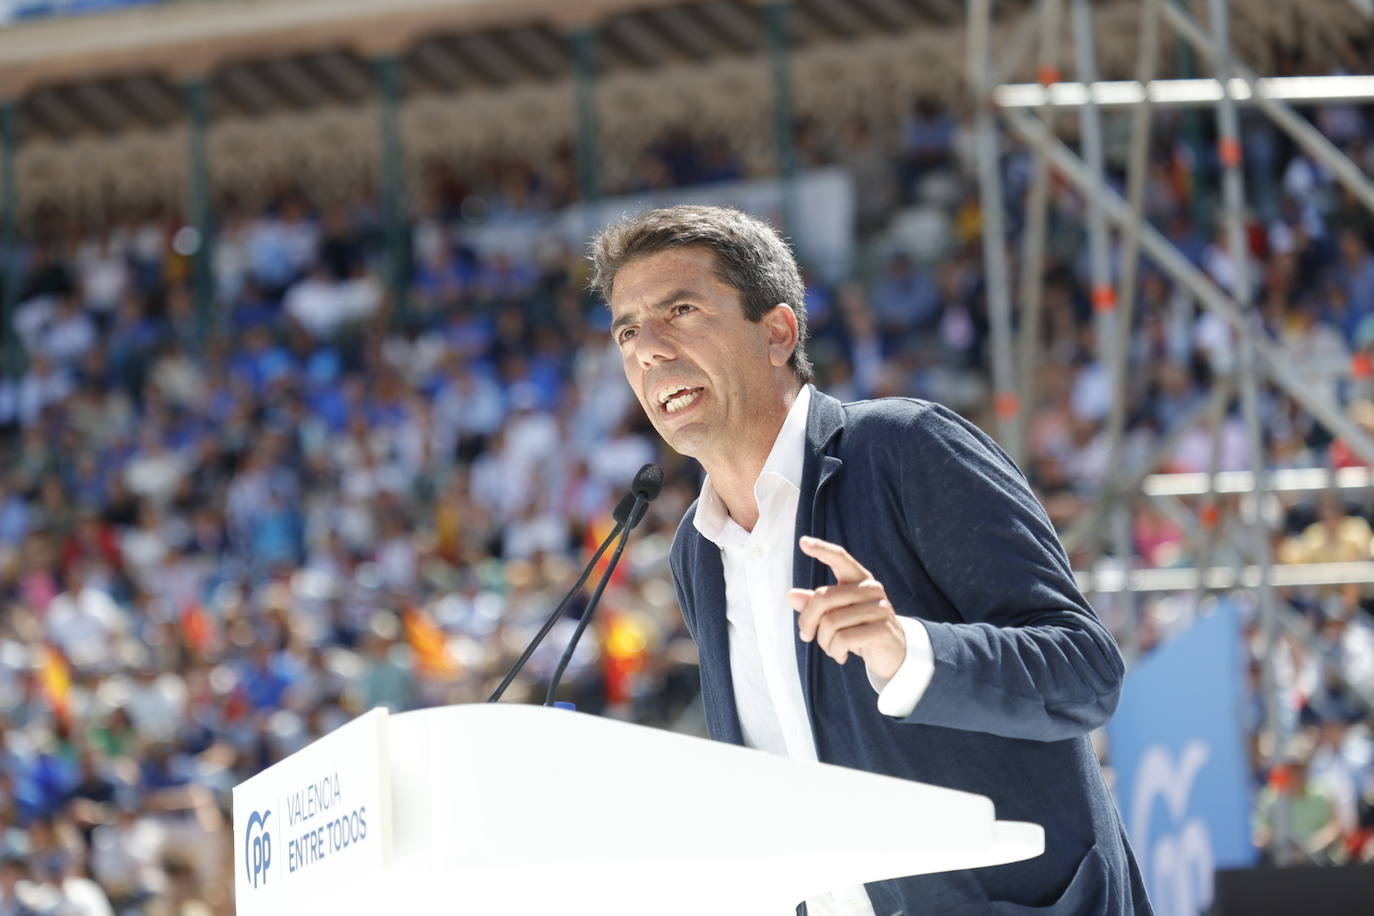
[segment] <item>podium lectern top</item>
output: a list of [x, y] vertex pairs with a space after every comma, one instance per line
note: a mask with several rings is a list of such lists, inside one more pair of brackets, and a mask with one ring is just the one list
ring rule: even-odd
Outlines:
[[430, 709], [392, 715], [375, 709], [234, 789], [237, 912], [245, 916], [326, 907], [331, 914], [396, 910], [452, 913], [743, 914], [791, 913], [797, 902], [834, 887], [915, 874], [1000, 864], [1033, 857], [1043, 852], [1043, 831], [1036, 825], [996, 821], [992, 802], [981, 796], [830, 765], [795, 761], [751, 750], [553, 708], [483, 704]]

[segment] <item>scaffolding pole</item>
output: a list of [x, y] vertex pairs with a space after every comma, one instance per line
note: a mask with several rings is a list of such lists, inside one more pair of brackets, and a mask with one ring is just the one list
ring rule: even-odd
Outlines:
[[[1135, 81], [1100, 83], [1095, 72], [1090, 0], [1071, 0], [1078, 84], [1044, 78], [1048, 41], [1042, 40], [1039, 85], [991, 86], [985, 4], [970, 1], [971, 83], [978, 91], [979, 115], [991, 97], [1010, 128], [1036, 156], [1021, 257], [1024, 316], [1020, 349], [1021, 394], [1029, 393], [1038, 339], [1038, 295], [1044, 247], [1042, 170], [1046, 163], [1084, 196], [1098, 359], [1110, 374], [1113, 397], [1107, 422], [1109, 461], [1101, 498], [1064, 536], [1071, 552], [1085, 545], [1095, 559], [1106, 523], [1121, 564], [1079, 576], [1085, 591], [1126, 592], [1128, 606], [1136, 589], [1195, 592], [1242, 588], [1254, 592], [1261, 627], [1262, 685], [1269, 760], [1284, 752], [1288, 728], [1274, 665], [1292, 612], [1281, 607], [1280, 586], [1374, 581], [1374, 563], [1333, 564], [1324, 568], [1275, 566], [1266, 500], [1271, 489], [1260, 407], [1261, 385], [1266, 381], [1297, 403], [1364, 461], [1374, 464], [1374, 440], [1347, 416], [1331, 392], [1293, 371], [1255, 317], [1245, 226], [1245, 196], [1237, 103], [1257, 104], [1312, 160], [1325, 167], [1352, 195], [1374, 213], [1374, 183], [1285, 100], [1320, 102], [1367, 98], [1374, 92], [1370, 77], [1262, 80], [1231, 56], [1226, 0], [1207, 0], [1211, 31], [1198, 27], [1182, 0], [1144, 0]], [[1125, 507], [1143, 481], [1156, 490], [1163, 479], [1149, 472], [1172, 444], [1159, 443], [1144, 468], [1127, 468], [1122, 449], [1130, 386], [1125, 367], [1141, 251], [1198, 304], [1224, 320], [1238, 343], [1235, 370], [1217, 378], [1206, 404], [1187, 424], [1204, 414], [1210, 422], [1212, 446], [1208, 472], [1191, 485], [1204, 501], [1197, 519], [1177, 495], [1153, 495], [1157, 505], [1182, 526], [1199, 563], [1187, 570], [1135, 570]], [[1234, 262], [1234, 286], [1225, 291], [1142, 218], [1152, 110], [1154, 103], [1177, 106], [1213, 105], [1217, 119], [1225, 246]], [[1237, 393], [1248, 439], [1249, 471], [1244, 485], [1253, 495], [1223, 521], [1217, 494], [1242, 483], [1218, 472], [1220, 438], [1231, 400]], [[1111, 189], [1104, 174], [1099, 104], [1133, 105], [1126, 201]], [[1180, 37], [1179, 51], [1206, 59], [1214, 73], [1207, 80], [1155, 80], [1162, 20]], [[1079, 109], [1082, 152], [1076, 155], [1053, 135], [1052, 114], [1065, 105]], [[1280, 807], [1275, 816], [1273, 853], [1278, 864], [1289, 864], [1291, 828], [1288, 812]], [[1106, 223], [1110, 222], [1122, 235], [1119, 287], [1111, 283]], [[1122, 632], [1123, 652], [1133, 656], [1135, 619], [1128, 607]], [[1341, 480], [1342, 486], [1368, 486], [1374, 479], [1368, 471]], [[1052, 15], [1051, 0], [1039, 0], [1042, 23]], [[1367, 685], [1354, 685], [1367, 704], [1372, 701]], [[1317, 486], [1315, 470], [1300, 485]], [[1171, 428], [1165, 440], [1182, 434]]]
[[[1317, 394], [1289, 370], [1275, 347], [1249, 327], [1242, 307], [1191, 264], [1151, 226], [1142, 226], [1141, 243], [1150, 256], [1169, 274], [1207, 306], [1225, 317], [1235, 330], [1242, 344], [1241, 354], [1249, 359], [1240, 372], [1257, 373], [1259, 361], [1269, 378], [1335, 432], [1343, 436], [1357, 454], [1369, 462], [1374, 444], [1326, 395]], [[1067, 148], [1050, 136], [1043, 126], [1025, 112], [1010, 111], [1005, 114], [1016, 133], [1030, 145], [1042, 148], [1062, 174], [1086, 193], [1099, 195], [1110, 218], [1123, 227], [1132, 217], [1128, 204], [1097, 179]], [[1261, 536], [1252, 543], [1252, 553], [1258, 550], [1261, 560], [1253, 572], [1229, 585], [1200, 578], [1188, 587], [1251, 587], [1260, 595], [1261, 611], [1270, 621], [1265, 630], [1266, 646], [1275, 647], [1278, 642], [1267, 627], [1272, 625], [1273, 604], [1268, 537]], [[1277, 688], [1272, 671], [1265, 676], [1266, 717], [1274, 730], [1274, 752], [1281, 752], [1282, 732], [1286, 726], [1277, 702]], [[1258, 413], [1253, 391], [1245, 417], [1253, 438], [1260, 435]], [[1288, 829], [1284, 813], [1276, 812], [1275, 837]], [[1276, 842], [1276, 860], [1281, 863], [1289, 861], [1288, 850]], [[1257, 497], [1254, 504], [1257, 531], [1262, 523], [1261, 500]], [[1100, 577], [1094, 576], [1089, 584], [1097, 589]], [[1130, 588], [1133, 580], [1123, 577], [1123, 584]], [[1262, 472], [1254, 475], [1262, 489]]]
[[[1089, 250], [1091, 297], [1097, 346], [1100, 353], [1109, 353], [1108, 368], [1113, 367], [1117, 357], [1113, 345], [1113, 328], [1117, 322], [1117, 299], [1111, 280], [1109, 242], [1103, 206], [1095, 194], [1085, 194]], [[1090, 85], [1097, 80], [1092, 21], [1089, 0], [1072, 0], [1072, 13], [1076, 68], [1080, 80]], [[1082, 155], [1096, 183], [1105, 184], [1104, 156], [1100, 112], [1091, 96], [1079, 109]]]
[[[1242, 409], [1249, 439], [1250, 463], [1257, 487], [1253, 498], [1252, 553], [1257, 558], [1259, 611], [1264, 652], [1260, 662], [1266, 724], [1274, 738], [1270, 764], [1280, 758], [1287, 742], [1275, 666], [1279, 628], [1270, 572], [1272, 548], [1263, 505], [1267, 464], [1264, 448], [1262, 422], [1259, 410], [1259, 383], [1255, 369], [1254, 333], [1240, 334], [1238, 367]], [[1232, 70], [1227, 0], [1208, 0], [1212, 30], [1212, 60], [1223, 91], [1217, 104], [1219, 160], [1222, 166], [1223, 220], [1235, 285], [1234, 294], [1242, 308], [1251, 308], [1253, 298], [1245, 223], [1245, 207], [1238, 114], [1227, 89]], [[1274, 844], [1276, 861], [1281, 865], [1289, 862], [1290, 819], [1286, 800], [1281, 797], [1275, 805]]]
[[[1204, 534], [1195, 564], [1204, 569], [1210, 566], [1221, 528], [1221, 513], [1215, 485], [1220, 466], [1222, 434], [1236, 382], [1235, 373], [1229, 373], [1214, 380], [1214, 388], [1223, 395], [1215, 399], [1208, 417], [1210, 433], [1207, 478], [1209, 485], [1198, 514]], [[1201, 598], [1202, 588], [1197, 597]]]
[[[1252, 70], [1228, 55], [1226, 59], [1231, 73], [1246, 83], [1256, 104], [1298, 145], [1322, 165], [1329, 169], [1335, 178], [1363, 203], [1368, 210], [1374, 213], [1374, 187], [1355, 164], [1288, 104], [1271, 96], [1263, 83]], [[1213, 43], [1186, 11], [1173, 5], [1165, 5], [1164, 18], [1191, 47], [1217, 64], [1218, 52]]]
[[[1325, 467], [1280, 469], [1266, 472], [1262, 480], [1263, 491], [1273, 493], [1306, 493], [1345, 489], [1374, 490], [1374, 468], [1356, 466], [1333, 470]], [[1256, 489], [1256, 476], [1250, 471], [1220, 472], [1210, 479], [1206, 474], [1194, 473], [1150, 474], [1139, 483], [1145, 496], [1190, 496], [1208, 494], [1234, 494], [1249, 493]]]
[[[1118, 294], [1119, 316], [1113, 346], [1116, 357], [1113, 362], [1112, 389], [1120, 393], [1127, 391], [1126, 352], [1134, 315], [1136, 282], [1139, 260], [1139, 230], [1143, 220], [1144, 196], [1151, 139], [1152, 107], [1147, 98], [1133, 109], [1127, 171], [1128, 203], [1135, 217], [1123, 227], [1121, 241], [1121, 262]], [[1158, 52], [1159, 25], [1158, 0], [1144, 0], [1141, 12], [1141, 37], [1137, 62], [1137, 80], [1147, 85], [1153, 78]], [[1110, 467], [1119, 467], [1127, 404], [1125, 396], [1113, 399], [1109, 416]]]
[[[989, 88], [1005, 83], [1006, 79], [1022, 67], [1024, 60], [1038, 42], [1045, 48], [1046, 35], [1043, 12], [1046, 6], [1051, 3], [1058, 6], [1058, 0], [1040, 0], [1040, 15], [1025, 15], [1016, 25], [1013, 33], [1004, 43], [995, 59], [989, 57], [984, 85]], [[1043, 66], [1044, 60], [1043, 53], [1038, 64]]]
[[[1209, 472], [1185, 475], [1195, 490], [1188, 490], [1190, 494], [1201, 495], [1209, 502], [1215, 502], [1215, 492], [1223, 492], [1225, 484], [1217, 483], [1215, 491], [1209, 481], [1225, 479], [1226, 474], [1216, 475], [1215, 459], [1218, 451], [1216, 440], [1219, 422], [1233, 394], [1233, 383], [1231, 377], [1221, 377], [1213, 387], [1206, 400], [1195, 404], [1184, 417], [1176, 422], [1152, 448], [1150, 452], [1138, 466], [1131, 468], [1122, 463], [1114, 466], [1103, 486], [1111, 489], [1117, 499], [1124, 499], [1135, 493], [1151, 494], [1151, 482], [1172, 476], [1154, 474], [1153, 470], [1173, 451], [1182, 437], [1201, 420], [1206, 419], [1212, 431], [1212, 466]], [[1112, 499], [1099, 499], [1064, 533], [1063, 542], [1071, 553], [1090, 538], [1100, 536], [1100, 529], [1113, 504]], [[1206, 506], [1198, 513], [1203, 524], [1186, 525], [1173, 518], [1190, 533], [1189, 546], [1198, 550], [1198, 566], [1208, 566], [1218, 529], [1216, 513], [1208, 513]]]
[[[1125, 574], [1121, 570], [1075, 571], [1076, 580], [1085, 588], [1090, 584], [1099, 591], [1109, 593], [1121, 591], [1127, 578], [1133, 580], [1133, 588], [1142, 591], [1174, 593], [1189, 591], [1197, 587], [1200, 578], [1210, 590], [1257, 589], [1260, 579], [1259, 565], [1248, 564], [1238, 567], [1229, 566], [1137, 569]], [[1283, 588], [1314, 587], [1348, 584], [1374, 584], [1374, 561], [1339, 562], [1302, 564], [1276, 564], [1271, 567], [1270, 578], [1276, 586]]]
[[[1208, 534], [1195, 516], [1182, 501], [1174, 497], [1162, 497], [1151, 501], [1155, 507], [1169, 520], [1181, 529], [1188, 547], [1199, 559], [1195, 566], [1199, 569], [1208, 569], [1214, 564], [1207, 549]], [[1199, 602], [1206, 591], [1206, 583], [1200, 578], [1194, 597], [1195, 601]], [[1201, 559], [1205, 553], [1209, 558], [1205, 563]], [[1134, 568], [1126, 572], [1134, 572]]]
[[[1085, 104], [1089, 97], [1101, 108], [1131, 107], [1147, 100], [1155, 106], [1174, 108], [1198, 108], [1216, 105], [1223, 90], [1218, 80], [1207, 78], [1180, 79], [1122, 80], [1098, 81], [1090, 85], [1080, 82], [999, 84], [993, 91], [994, 100], [1000, 108], [1075, 108]], [[1271, 77], [1255, 79], [1259, 93], [1273, 100], [1297, 104], [1321, 104], [1374, 101], [1374, 75], [1332, 75], [1328, 76]], [[1226, 88], [1236, 103], [1256, 103], [1256, 95], [1245, 80], [1233, 76]]]
[[[1333, 433], [1341, 437], [1360, 459], [1374, 465], [1374, 442], [1366, 432], [1347, 417], [1326, 393], [1315, 390], [1290, 368], [1279, 349], [1266, 339], [1254, 336], [1243, 311], [1232, 296], [1222, 290], [1152, 226], [1143, 224], [1140, 237], [1142, 248], [1162, 271], [1229, 324], [1240, 335], [1250, 335], [1257, 358], [1257, 368]], [[1009, 126], [1030, 147], [1043, 149], [1058, 172], [1083, 193], [1098, 196], [1110, 221], [1122, 227], [1133, 218], [1128, 204], [1104, 183], [1096, 180], [1081, 159], [1051, 135], [1035, 116], [1023, 111], [1009, 110], [1002, 113]]]
[[[1215, 386], [1207, 400], [1192, 407], [1185, 416], [1177, 421], [1154, 446], [1141, 466], [1128, 470], [1124, 467], [1115, 470], [1128, 475], [1115, 481], [1108, 477], [1108, 482], [1120, 494], [1129, 494], [1137, 491], [1164, 458], [1171, 454], [1184, 434], [1199, 420], [1224, 407], [1228, 393]], [[1096, 536], [1110, 505], [1110, 500], [1099, 500], [1088, 509], [1087, 513], [1074, 522], [1061, 538], [1069, 554], [1075, 553], [1090, 538]]]
[[[1128, 159], [1128, 198], [1135, 217], [1122, 228], [1121, 267], [1109, 366], [1112, 390], [1118, 394], [1111, 401], [1107, 424], [1109, 468], [1119, 467], [1123, 458], [1123, 445], [1130, 386], [1127, 375], [1130, 335], [1134, 322], [1136, 277], [1139, 259], [1139, 230], [1143, 217], [1144, 192], [1151, 132], [1151, 107], [1148, 98], [1134, 108], [1131, 129], [1131, 143]], [[1113, 539], [1120, 565], [1128, 569], [1135, 563], [1131, 530], [1131, 505], [1127, 494], [1104, 485], [1103, 499], [1112, 503]], [[1141, 37], [1137, 61], [1137, 79], [1145, 86], [1152, 80], [1156, 63], [1158, 39], [1158, 0], [1145, 0], [1141, 10]], [[1122, 653], [1129, 662], [1139, 653], [1138, 602], [1133, 591], [1126, 588], [1123, 612], [1127, 625], [1122, 634]], [[1101, 234], [1106, 234], [1105, 220], [1098, 212]], [[1091, 77], [1080, 75], [1085, 82], [1091, 83], [1096, 77], [1094, 72]], [[1097, 114], [1095, 103], [1082, 109]], [[1103, 283], [1110, 283], [1110, 277], [1103, 277]]]
[[[1115, 593], [1123, 590], [1129, 577], [1133, 589], [1143, 593], [1176, 593], [1200, 589], [1222, 591], [1257, 587], [1260, 580], [1260, 569], [1254, 565], [1195, 568], [1134, 569], [1128, 577], [1115, 570], [1092, 574], [1079, 571], [1073, 574], [1082, 589], [1092, 587], [1102, 593]], [[1374, 584], [1374, 561], [1276, 565], [1271, 566], [1270, 577], [1277, 587], [1315, 587], [1348, 584]], [[1308, 619], [1289, 602], [1281, 601], [1276, 616], [1281, 627], [1304, 643], [1310, 651], [1319, 652], [1321, 648], [1312, 633]], [[1342, 682], [1370, 711], [1374, 712], [1374, 691], [1369, 684], [1359, 682], [1341, 669], [1336, 669]]]
[[[1033, 154], [1032, 177], [1027, 199], [1019, 279], [1020, 332], [1017, 355], [1018, 391], [1027, 416], [1036, 405], [1036, 373], [1038, 368], [1043, 298], [1043, 280], [1049, 204], [1050, 172], [1044, 154], [1036, 150]], [[1062, 17], [1062, 0], [1042, 0], [1037, 13], [1040, 47], [1037, 74], [1041, 86], [1048, 87], [1058, 82], [1061, 75], [1058, 68], [1059, 39]], [[1018, 430], [1020, 438], [1015, 447], [1017, 452], [1024, 457], [1027, 453], [1027, 423], [1022, 423]], [[1053, 110], [1048, 104], [1049, 93], [1045, 92], [1046, 103], [1041, 110], [1041, 118], [1053, 128]]]
[[968, 76], [975, 95], [975, 137], [979, 183], [981, 222], [986, 290], [992, 348], [994, 400], [1000, 438], [1014, 461], [1021, 463], [1023, 405], [1015, 390], [1010, 291], [1008, 271], [999, 142], [995, 114], [991, 106], [990, 89], [986, 82], [989, 71], [989, 33], [991, 22], [991, 0], [970, 0], [969, 61]]
[[[1095, 194], [1085, 194], [1090, 264], [1090, 295], [1094, 317], [1095, 340], [1100, 359], [1105, 357], [1105, 368], [1113, 382], [1113, 404], [1122, 411], [1119, 421], [1124, 424], [1125, 374], [1131, 317], [1120, 312], [1117, 293], [1112, 281], [1107, 224], [1102, 205]], [[1072, 13], [1076, 71], [1080, 80], [1090, 85], [1098, 80], [1090, 0], [1073, 0]], [[1079, 109], [1079, 117], [1083, 156], [1097, 183], [1106, 185], [1101, 116], [1095, 101], [1090, 97]], [[1109, 502], [1109, 537], [1118, 563], [1129, 567], [1133, 557], [1129, 500], [1104, 484], [1100, 494], [1101, 499]], [[1138, 639], [1138, 625], [1135, 600], [1128, 587], [1122, 606], [1123, 626], [1121, 633], [1122, 650], [1128, 660], [1133, 659]], [[1103, 544], [1095, 537], [1087, 543], [1091, 565], [1095, 565]], [[1109, 416], [1109, 436], [1113, 427]]]

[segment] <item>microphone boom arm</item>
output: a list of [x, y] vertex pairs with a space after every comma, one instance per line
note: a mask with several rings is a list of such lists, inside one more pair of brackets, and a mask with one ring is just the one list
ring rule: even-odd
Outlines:
[[[598, 604], [602, 594], [625, 548], [632, 525], [627, 524], [620, 534], [619, 541], [606, 570], [602, 576], [568, 644], [550, 681], [544, 706], [552, 706], [562, 676], [572, 658], [576, 647], [588, 625]], [[635, 496], [635, 504], [628, 518], [633, 519], [642, 506], [647, 506], [648, 500], [638, 492]]]
[[552, 629], [572, 598], [582, 588], [598, 561], [615, 538], [626, 526], [626, 522], [621, 519], [603, 541], [584, 570], [580, 577], [548, 617], [538, 632], [506, 675], [501, 683], [489, 697], [486, 702], [492, 703], [497, 702], [522, 669], [537, 648]]

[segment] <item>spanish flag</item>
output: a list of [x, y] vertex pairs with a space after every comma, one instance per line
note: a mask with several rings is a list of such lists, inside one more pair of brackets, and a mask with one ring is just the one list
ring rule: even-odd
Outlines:
[[[588, 554], [594, 553], [604, 538], [609, 535], [615, 524], [614, 516], [608, 514], [597, 518], [586, 526], [584, 540]], [[597, 563], [593, 573], [584, 586], [584, 591], [588, 596], [593, 592], [599, 577], [603, 575], [614, 553], [619, 536], [612, 542]], [[626, 576], [626, 558], [623, 553], [609, 584], [622, 584]]]
[[448, 650], [446, 636], [442, 629], [435, 624], [423, 610], [412, 607], [403, 614], [403, 623], [406, 639], [414, 654], [417, 672], [424, 676], [447, 678], [457, 674], [457, 665]]
[[44, 643], [39, 649], [40, 654], [39, 677], [44, 694], [58, 718], [65, 718], [68, 714], [68, 696], [71, 684], [70, 671], [66, 660], [58, 648], [50, 643]]

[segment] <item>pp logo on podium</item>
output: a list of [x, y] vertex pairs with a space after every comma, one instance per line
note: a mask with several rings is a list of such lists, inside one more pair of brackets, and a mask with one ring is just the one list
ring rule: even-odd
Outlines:
[[257, 888], [260, 882], [265, 884], [268, 876], [272, 851], [271, 834], [268, 828], [267, 821], [271, 813], [270, 809], [262, 812], [254, 811], [249, 818], [245, 834], [244, 859], [247, 878], [252, 887]]

